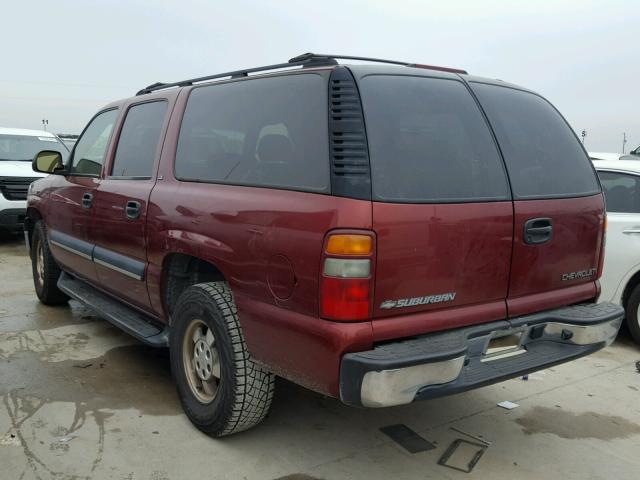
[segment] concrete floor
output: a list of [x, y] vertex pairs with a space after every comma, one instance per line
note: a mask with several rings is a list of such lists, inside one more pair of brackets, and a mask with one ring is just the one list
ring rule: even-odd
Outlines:
[[[149, 349], [72, 302], [69, 307], [50, 308], [39, 304], [32, 287], [30, 264], [20, 237], [0, 238], [0, 479], [176, 479], [199, 478], [226, 479], [421, 479], [425, 478], [558, 479], [637, 479], [640, 471], [640, 376], [635, 367], [640, 351], [623, 333], [613, 346], [588, 358], [532, 375], [528, 381], [518, 379], [452, 397], [382, 410], [349, 409], [338, 402], [279, 379], [272, 412], [260, 427], [222, 440], [208, 438], [193, 427], [182, 413], [171, 379], [167, 352]], [[453, 440], [465, 437], [449, 427], [479, 435], [492, 442], [470, 475], [438, 465], [437, 461]], [[379, 431], [382, 426], [405, 424], [438, 446], [434, 450], [411, 454]], [[517, 402], [521, 407], [508, 411], [495, 406], [504, 399]]]

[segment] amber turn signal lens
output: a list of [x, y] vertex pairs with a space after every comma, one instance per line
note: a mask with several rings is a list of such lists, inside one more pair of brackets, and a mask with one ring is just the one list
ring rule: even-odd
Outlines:
[[338, 255], [368, 255], [372, 253], [373, 247], [372, 238], [366, 235], [344, 234], [332, 235], [329, 239], [327, 244], [326, 253]]

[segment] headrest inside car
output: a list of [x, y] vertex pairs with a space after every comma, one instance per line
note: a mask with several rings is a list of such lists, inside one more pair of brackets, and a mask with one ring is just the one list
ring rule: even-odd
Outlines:
[[291, 163], [294, 159], [294, 150], [292, 142], [287, 136], [279, 134], [268, 134], [261, 138], [259, 141], [256, 153], [260, 162], [269, 163]]

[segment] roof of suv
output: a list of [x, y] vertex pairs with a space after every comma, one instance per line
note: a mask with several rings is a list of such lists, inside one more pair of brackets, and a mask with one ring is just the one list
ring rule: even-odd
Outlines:
[[42, 137], [46, 137], [55, 138], [55, 135], [49, 132], [42, 130], [37, 130], [14, 128], [8, 128], [0, 127], [0, 135], [16, 135], [25, 136]]
[[215, 75], [216, 78], [197, 81], [184, 81], [169, 83], [159, 83], [153, 84], [137, 92], [135, 96], [118, 99], [103, 106], [101, 110], [120, 107], [141, 96], [148, 98], [164, 97], [169, 94], [175, 95], [184, 88], [207, 85], [251, 78], [261, 78], [278, 75], [289, 74], [296, 74], [301, 72], [326, 71], [332, 70], [339, 66], [348, 67], [355, 77], [361, 79], [368, 75], [405, 75], [427, 77], [434, 77], [446, 79], [459, 79], [462, 74], [467, 81], [508, 87], [536, 94], [537, 93], [524, 87], [497, 79], [466, 74], [461, 69], [460, 73], [440, 70], [439, 67], [405, 66], [398, 65], [337, 63], [333, 65], [329, 65], [297, 68], [282, 69], [286, 67], [275, 70], [262, 71], [256, 74], [246, 75]]
[[[363, 57], [306, 53], [290, 59], [285, 63], [257, 67], [205, 76], [168, 83], [157, 82], [144, 88], [137, 92], [137, 96], [143, 95], [174, 87], [188, 87], [197, 84], [207, 84], [216, 80], [221, 81], [267, 75], [297, 72], [301, 69], [310, 70], [330, 70], [340, 65], [347, 66], [360, 78], [370, 74], [399, 74], [448, 78], [452, 79], [464, 75], [467, 80], [506, 86], [529, 91], [522, 87], [495, 79], [467, 75], [467, 71], [460, 69], [407, 62]], [[336, 59], [353, 60], [367, 62], [366, 64], [348, 64], [338, 63]]]

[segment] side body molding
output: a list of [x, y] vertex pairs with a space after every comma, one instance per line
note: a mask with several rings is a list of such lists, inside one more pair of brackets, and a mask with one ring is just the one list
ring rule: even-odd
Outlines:
[[95, 245], [67, 234], [53, 230], [48, 231], [50, 243], [58, 247], [87, 259], [118, 272], [141, 281], [145, 278], [146, 263], [140, 261], [118, 253]]

